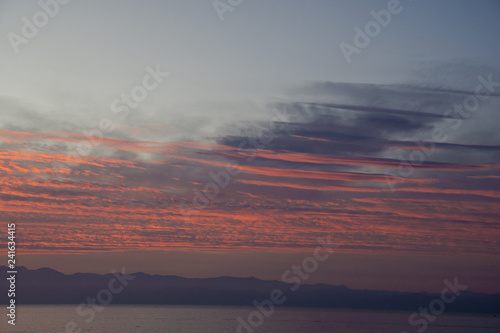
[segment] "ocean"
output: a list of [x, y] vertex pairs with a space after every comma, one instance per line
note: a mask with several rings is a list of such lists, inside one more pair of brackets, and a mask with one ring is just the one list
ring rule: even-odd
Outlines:
[[1, 332], [30, 333], [64, 333], [68, 332], [83, 333], [91, 332], [96, 333], [233, 333], [328, 333], [398, 333], [402, 332], [413, 333], [500, 333], [500, 319], [490, 315], [440, 314], [424, 329], [423, 324], [411, 326], [407, 320], [412, 313], [404, 312], [356, 311], [350, 310], [298, 308], [277, 308], [271, 313], [268, 308], [265, 315], [256, 311], [255, 307], [203, 306], [182, 306], [172, 305], [162, 306], [108, 305], [91, 312], [81, 308], [78, 314], [77, 305], [47, 305], [17, 306], [15, 326], [8, 324], [6, 314], [0, 324]]

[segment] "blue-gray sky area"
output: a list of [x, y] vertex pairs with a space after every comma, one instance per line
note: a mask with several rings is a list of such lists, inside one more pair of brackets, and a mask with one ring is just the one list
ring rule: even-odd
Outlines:
[[80, 0], [0, 1], [0, 222], [19, 224], [19, 239], [26, 267], [50, 267], [68, 272], [86, 271], [107, 272], [116, 263], [147, 272], [195, 277], [227, 275], [281, 279], [279, 272], [315, 250], [319, 238], [330, 237], [338, 245], [336, 260], [327, 261], [309, 281], [342, 284], [358, 288], [437, 291], [444, 278], [463, 277], [474, 291], [499, 292], [500, 219], [500, 84], [499, 1], [423, 0], [329, 1], [265, 0], [86, 1]]

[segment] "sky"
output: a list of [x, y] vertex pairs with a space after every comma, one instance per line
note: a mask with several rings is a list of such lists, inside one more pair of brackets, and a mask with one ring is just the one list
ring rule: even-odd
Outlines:
[[498, 131], [500, 99], [500, 46], [497, 42], [499, 1], [404, 0], [400, 1], [185, 0], [159, 1], [0, 1], [0, 199], [0, 219], [6, 230], [1, 241], [5, 245], [7, 223], [17, 223], [18, 263], [29, 268], [51, 267], [67, 273], [82, 272], [106, 273], [123, 265], [130, 271], [197, 277], [229, 275], [279, 280], [283, 272], [312, 254], [320, 240], [329, 238], [337, 246], [330, 260], [322, 262], [307, 282], [341, 284], [354, 288], [440, 292], [443, 279], [457, 276], [474, 291], [499, 292], [500, 224], [500, 135]]

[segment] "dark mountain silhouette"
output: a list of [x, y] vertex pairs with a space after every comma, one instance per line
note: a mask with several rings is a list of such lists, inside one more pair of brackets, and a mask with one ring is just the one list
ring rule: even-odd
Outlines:
[[[255, 278], [220, 277], [214, 278], [186, 278], [175, 276], [150, 275], [143, 273], [133, 273], [134, 279], [126, 282], [127, 286], [122, 291], [112, 294], [112, 304], [173, 304], [206, 305], [253, 305], [254, 300], [260, 302], [270, 299], [270, 292], [276, 289], [282, 290], [286, 300], [281, 306], [289, 306], [360, 309], [417, 311], [421, 307], [428, 307], [432, 300], [440, 298], [440, 294], [363, 290], [354, 290], [346, 287], [323, 284], [306, 285], [302, 284], [297, 290], [292, 291], [293, 284], [276, 281], [268, 281]], [[32, 270], [22, 267], [17, 267], [16, 296], [16, 304], [75, 304], [86, 303], [88, 297], [95, 298], [101, 290], [110, 290], [110, 280], [114, 279], [111, 287], [119, 290], [121, 285], [113, 274], [104, 275], [85, 273], [66, 275], [48, 268]], [[446, 312], [490, 313], [495, 314], [500, 313], [500, 294], [490, 294], [476, 293], [465, 290], [451, 303], [446, 305]], [[8, 295], [7, 267], [0, 266], [1, 277], [0, 286], [0, 300], [3, 305], [8, 303]]]

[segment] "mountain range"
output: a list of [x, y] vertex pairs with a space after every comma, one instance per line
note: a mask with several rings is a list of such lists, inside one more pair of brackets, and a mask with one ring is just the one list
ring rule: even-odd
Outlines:
[[[357, 290], [342, 286], [323, 284], [303, 284], [299, 286], [279, 281], [261, 280], [253, 277], [245, 278], [236, 277], [196, 278], [187, 278], [176, 276], [151, 275], [139, 272], [128, 275], [118, 273], [101, 275], [90, 273], [79, 273], [67, 275], [49, 268], [31, 270], [24, 267], [17, 267], [16, 282], [16, 304], [79, 304], [87, 302], [89, 297], [115, 304], [173, 304], [196, 305], [250, 305], [274, 298], [270, 293], [282, 293], [282, 303], [278, 306], [386, 310], [416, 311], [421, 307], [428, 307], [433, 300], [441, 299], [441, 294], [371, 290]], [[447, 294], [447, 299], [454, 298], [453, 302], [446, 304], [446, 311], [475, 313], [500, 314], [500, 294], [486, 294], [463, 290], [455, 298]], [[8, 268], [0, 265], [1, 276], [5, 276], [0, 281], [0, 303], [8, 304], [9, 281], [6, 279]]]

